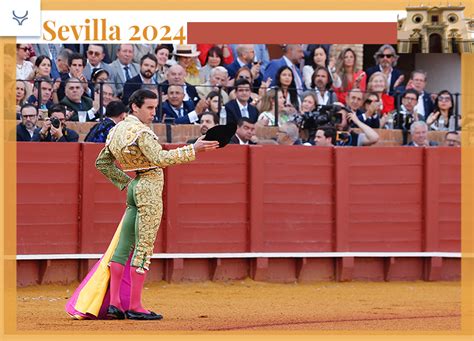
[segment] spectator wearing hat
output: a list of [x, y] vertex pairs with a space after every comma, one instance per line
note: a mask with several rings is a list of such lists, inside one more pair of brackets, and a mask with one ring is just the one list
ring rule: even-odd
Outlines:
[[109, 79], [113, 82], [118, 96], [121, 97], [123, 92], [123, 84], [130, 79], [138, 75], [140, 70], [139, 64], [133, 62], [134, 50], [133, 45], [129, 44], [120, 44], [116, 53], [117, 59], [110, 64], [110, 69], [111, 71]]
[[111, 72], [109, 64], [108, 64], [103, 61], [105, 56], [104, 46], [100, 44], [90, 44], [88, 47], [86, 55], [87, 55], [87, 63], [84, 69], [83, 73], [85, 77], [89, 80], [91, 80], [91, 76], [94, 69], [104, 69], [110, 74]]
[[103, 121], [93, 126], [85, 138], [84, 142], [105, 143], [109, 132], [116, 124], [125, 119], [127, 115], [126, 108], [124, 104], [120, 101], [112, 101], [107, 105], [106, 110], [106, 116]]
[[188, 45], [177, 45], [174, 53], [173, 54], [175, 57], [177, 63], [183, 67], [186, 72], [185, 77], [186, 82], [193, 85], [197, 85], [201, 83], [199, 76], [199, 70], [196, 63], [196, 57], [200, 56], [200, 51], [195, 51], [194, 46]]
[[128, 104], [129, 98], [133, 92], [142, 88], [142, 86], [146, 84], [151, 85], [156, 85], [157, 83], [154, 77], [156, 70], [158, 62], [156, 56], [153, 54], [147, 54], [142, 57], [140, 63], [140, 71], [138, 75], [128, 80], [124, 85], [122, 100], [124, 104]]

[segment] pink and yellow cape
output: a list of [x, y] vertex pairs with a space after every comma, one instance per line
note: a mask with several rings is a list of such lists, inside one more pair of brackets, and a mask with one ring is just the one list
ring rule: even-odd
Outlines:
[[[110, 302], [109, 289], [110, 274], [109, 263], [113, 255], [118, 243], [123, 221], [123, 217], [105, 253], [89, 272], [68, 301], [65, 308], [67, 313], [72, 317], [76, 319], [106, 319], [107, 308]], [[122, 307], [127, 311], [130, 301], [130, 257], [125, 267], [120, 290]]]

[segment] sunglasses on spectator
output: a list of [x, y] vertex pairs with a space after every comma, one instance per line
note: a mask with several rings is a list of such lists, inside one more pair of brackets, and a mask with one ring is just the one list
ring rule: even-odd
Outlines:
[[451, 101], [451, 97], [449, 96], [440, 96], [439, 95], [438, 100], [444, 102]]
[[391, 54], [379, 54], [378, 57], [381, 58], [385, 58], [383, 57], [387, 58], [391, 58], [395, 55]]
[[99, 57], [101, 54], [100, 52], [96, 51], [87, 51], [87, 54], [91, 56]]
[[20, 50], [24, 50], [25, 52], [29, 52], [30, 51], [29, 47], [19, 47]]
[[365, 104], [371, 104], [377, 101], [378, 100], [367, 99], [365, 102]]
[[239, 75], [240, 76], [237, 78], [242, 79], [250, 80], [251, 78], [248, 76]]

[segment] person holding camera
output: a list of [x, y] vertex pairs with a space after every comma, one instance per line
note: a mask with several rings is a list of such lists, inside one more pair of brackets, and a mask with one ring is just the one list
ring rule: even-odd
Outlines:
[[[336, 145], [341, 146], [369, 146], [374, 144], [378, 142], [379, 136], [377, 132], [367, 125], [361, 121], [358, 117], [354, 112], [350, 111], [346, 108], [340, 103], [334, 103], [341, 106], [341, 108], [337, 113], [341, 118], [341, 122], [335, 124], [338, 134]], [[349, 128], [352, 123], [363, 132], [361, 133], [357, 133]]]
[[74, 130], [67, 128], [65, 122], [66, 118], [66, 109], [63, 105], [59, 104], [55, 104], [48, 109], [48, 118], [45, 119], [42, 127], [35, 130], [31, 141], [36, 142], [78, 142], [80, 136]]

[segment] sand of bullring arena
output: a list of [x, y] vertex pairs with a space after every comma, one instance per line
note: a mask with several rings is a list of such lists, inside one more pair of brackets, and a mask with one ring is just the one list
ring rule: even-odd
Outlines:
[[151, 332], [176, 330], [181, 331], [295, 330], [374, 330], [455, 331], [461, 329], [461, 282], [348, 282], [344, 283], [330, 282], [321, 282], [309, 284], [275, 284], [246, 280], [242, 281], [170, 284], [166, 282], [146, 283], [144, 293], [144, 301], [146, 306], [164, 315], [164, 321], [100, 321], [72, 320], [64, 311], [65, 304], [78, 283], [66, 286], [54, 285], [33, 286], [17, 289], [17, 330], [22, 331], [102, 331], [109, 332], [142, 330]]

